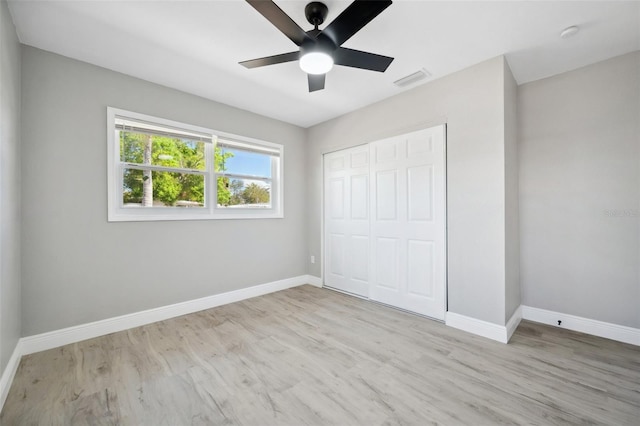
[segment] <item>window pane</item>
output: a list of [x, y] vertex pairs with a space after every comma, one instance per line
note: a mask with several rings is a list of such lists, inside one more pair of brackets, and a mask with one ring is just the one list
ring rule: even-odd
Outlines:
[[218, 206], [232, 208], [246, 207], [257, 208], [271, 208], [271, 182], [258, 181], [247, 179], [232, 178], [223, 176], [218, 176], [217, 180], [218, 196]]
[[262, 153], [252, 152], [234, 148], [222, 147], [216, 147], [216, 172], [222, 172], [239, 175], [257, 176], [261, 177], [272, 178], [271, 173], [271, 155]]
[[205, 175], [169, 172], [147, 171], [132, 169], [124, 169], [123, 176], [123, 207], [193, 207], [200, 208], [204, 207]]
[[124, 162], [190, 169], [205, 170], [205, 142], [139, 133], [124, 131], [119, 131], [120, 143], [120, 160]]

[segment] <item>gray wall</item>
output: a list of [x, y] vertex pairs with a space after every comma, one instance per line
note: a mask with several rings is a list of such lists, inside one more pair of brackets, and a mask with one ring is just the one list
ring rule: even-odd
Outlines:
[[[553, 77], [523, 85], [519, 88], [518, 105], [520, 152], [521, 274], [523, 290], [523, 304], [530, 306], [633, 327], [640, 327], [640, 278], [639, 274], [640, 216], [640, 77], [640, 53], [636, 52]], [[612, 210], [627, 210], [630, 216], [617, 217], [606, 214]]]
[[[30, 335], [304, 274], [321, 275], [322, 153], [447, 122], [448, 176], [448, 285], [449, 311], [503, 325], [521, 302], [527, 305], [634, 327], [640, 327], [640, 217], [640, 137], [640, 53], [631, 54], [517, 88], [507, 64], [501, 56], [418, 87], [381, 102], [305, 130], [267, 118], [33, 48], [22, 47], [22, 188], [20, 192], [19, 152], [20, 50], [3, 2], [1, 98], [2, 102], [2, 193], [0, 219], [2, 227], [0, 299], [0, 361], [3, 368], [20, 333], [20, 240], [17, 236], [22, 225], [22, 335]], [[106, 109], [108, 105], [285, 144], [285, 219], [128, 223], [106, 223]], [[630, 210], [632, 217], [611, 217], [607, 211]], [[316, 256], [316, 264], [309, 264], [309, 255]]]
[[[300, 128], [67, 58], [25, 46], [23, 50], [22, 99], [23, 255], [23, 335], [30, 335], [305, 274], [306, 257], [305, 224], [305, 130]], [[106, 106], [111, 106], [283, 144], [285, 148], [284, 184], [285, 192], [285, 219], [107, 223], [106, 164]]]
[[[448, 244], [448, 297], [449, 311], [501, 325], [505, 325], [505, 135], [504, 58], [498, 57], [446, 77], [433, 81], [380, 102], [310, 128], [308, 135], [307, 167], [308, 179], [308, 255], [315, 255], [318, 261], [321, 257], [322, 154], [328, 152], [447, 122]], [[309, 265], [309, 274], [321, 276], [321, 266], [319, 261]]]
[[519, 213], [519, 166], [517, 132], [517, 84], [506, 61], [504, 61], [504, 83], [505, 163], [505, 288], [505, 323], [509, 320], [521, 304], [520, 265]]
[[20, 145], [20, 47], [6, 2], [3, 0], [0, 4], [0, 375], [3, 372], [20, 336], [21, 329], [20, 256]]

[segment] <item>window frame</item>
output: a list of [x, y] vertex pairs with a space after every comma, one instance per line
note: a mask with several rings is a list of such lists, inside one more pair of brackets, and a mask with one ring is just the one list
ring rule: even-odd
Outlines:
[[246, 175], [229, 172], [213, 172], [217, 183], [217, 177], [227, 177], [231, 179], [237, 178], [243, 180], [257, 180], [271, 183], [270, 198], [271, 207], [221, 207], [216, 203], [214, 209], [221, 215], [231, 215], [236, 214], [241, 215], [253, 212], [266, 211], [276, 208], [279, 204], [281, 198], [277, 186], [280, 183], [278, 177], [280, 173], [282, 151], [277, 144], [272, 144], [265, 142], [259, 145], [255, 143], [250, 144], [245, 141], [241, 141], [230, 138], [219, 137], [216, 146], [219, 144], [226, 148], [234, 149], [247, 152], [255, 152], [260, 154], [267, 155], [271, 152], [278, 151], [278, 154], [270, 156], [271, 164], [271, 177], [269, 178], [263, 176], [251, 175]]
[[[112, 107], [107, 107], [107, 166], [108, 222], [139, 221], [205, 220], [218, 219], [251, 219], [284, 218], [283, 194], [284, 190], [283, 177], [284, 145], [252, 138], [235, 135], [189, 124]], [[116, 125], [116, 118], [136, 120], [198, 134], [202, 134], [205, 145], [205, 170], [175, 168], [153, 165], [140, 165], [121, 161], [120, 145]], [[253, 147], [260, 152], [275, 152], [271, 157], [272, 168], [271, 187], [271, 207], [217, 207], [217, 176], [225, 174], [214, 172], [214, 153], [218, 141], [231, 148], [235, 145], [240, 149]], [[123, 206], [123, 172], [125, 168], [196, 174], [203, 175], [205, 180], [205, 206], [196, 208], [168, 207], [154, 207], [128, 208]]]

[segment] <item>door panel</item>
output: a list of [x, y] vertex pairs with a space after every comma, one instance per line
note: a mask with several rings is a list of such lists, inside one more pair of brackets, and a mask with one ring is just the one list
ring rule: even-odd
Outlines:
[[370, 194], [369, 181], [369, 150], [367, 145], [328, 154], [324, 156], [325, 204], [325, 285], [344, 291], [367, 297], [368, 295], [370, 274], [369, 217], [370, 206], [369, 201]]
[[[375, 160], [371, 165], [372, 186], [371, 191], [371, 203], [377, 207], [371, 219], [372, 259], [376, 266], [372, 272], [370, 295], [371, 299], [439, 319], [444, 319], [446, 278], [445, 263], [446, 247], [444, 126], [437, 127], [379, 141], [370, 144], [371, 158]], [[395, 242], [391, 250], [391, 241]]]
[[352, 258], [351, 262], [352, 266], [351, 274], [352, 279], [364, 282], [368, 287], [369, 275], [369, 235], [353, 235], [351, 238], [351, 245], [349, 253]]
[[374, 156], [376, 164], [381, 164], [387, 162], [391, 162], [397, 160], [397, 153], [396, 146], [392, 144], [385, 144], [377, 147], [373, 152], [375, 152], [375, 156]]
[[344, 235], [338, 234], [331, 234], [330, 237], [330, 254], [329, 273], [333, 276], [340, 277], [344, 277]]
[[408, 221], [428, 221], [432, 220], [433, 193], [432, 183], [432, 176], [433, 172], [432, 166], [426, 165], [408, 168], [407, 172], [408, 198]]
[[395, 292], [399, 291], [398, 270], [398, 239], [394, 238], [376, 238], [376, 285]]
[[433, 293], [433, 265], [434, 243], [431, 241], [408, 240], [407, 245], [407, 289], [408, 293], [417, 296], [432, 297]]
[[351, 168], [368, 168], [369, 164], [368, 163], [368, 159], [369, 155], [368, 151], [362, 150], [363, 151], [358, 151], [351, 153], [350, 158], [351, 164]]
[[376, 216], [377, 220], [390, 220], [395, 221], [397, 218], [397, 202], [398, 186], [397, 184], [398, 178], [396, 170], [386, 170], [377, 173], [375, 182], [376, 200], [376, 208], [377, 212]]
[[330, 203], [331, 219], [344, 219], [344, 180], [343, 176], [338, 178], [335, 178], [330, 181], [330, 192], [331, 194]]
[[368, 174], [364, 174], [360, 175], [355, 175], [351, 176], [351, 195], [350, 199], [351, 205], [351, 220], [368, 220], [368, 212], [369, 208], [368, 201], [369, 197]]

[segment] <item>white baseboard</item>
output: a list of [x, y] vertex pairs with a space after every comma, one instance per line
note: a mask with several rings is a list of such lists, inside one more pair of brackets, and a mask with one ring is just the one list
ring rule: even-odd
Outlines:
[[522, 319], [522, 310], [520, 305], [513, 314], [505, 326], [502, 326], [451, 312], [446, 312], [446, 325], [455, 328], [503, 343], [507, 344]]
[[[550, 325], [614, 340], [626, 343], [640, 346], [640, 329], [609, 323], [557, 312], [526, 306], [521, 306], [523, 319]], [[560, 319], [561, 325], [557, 326]]]
[[19, 366], [20, 361], [23, 354], [21, 341], [19, 340], [0, 378], [0, 412], [5, 402], [15, 375]]
[[487, 338], [503, 343], [507, 343], [509, 336], [507, 331], [507, 327], [469, 317], [451, 312], [447, 312], [445, 324], [448, 326]]
[[322, 278], [311, 275], [306, 275], [307, 283], [314, 286], [322, 288], [323, 284]]
[[518, 307], [509, 320], [506, 325], [507, 337], [507, 342], [509, 341], [520, 323], [523, 317], [522, 312], [522, 306], [518, 306]]
[[98, 321], [22, 338], [22, 355], [38, 352], [96, 337], [148, 324], [231, 303], [309, 283], [309, 276], [303, 275], [297, 277], [276, 281], [242, 289], [183, 302]]

